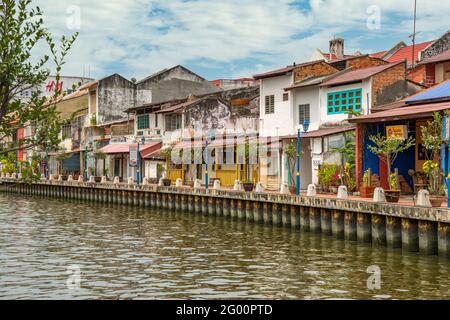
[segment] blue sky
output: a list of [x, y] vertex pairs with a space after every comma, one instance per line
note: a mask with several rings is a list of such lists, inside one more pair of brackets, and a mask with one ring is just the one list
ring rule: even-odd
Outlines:
[[[409, 36], [412, 32], [413, 0], [273, 0], [110, 0], [106, 1], [78, 0], [63, 1], [49, 0], [33, 0], [34, 4], [39, 5], [44, 12], [46, 24], [56, 37], [78, 31], [80, 36], [69, 57], [63, 73], [67, 75], [81, 75], [89, 70], [94, 78], [100, 78], [116, 72], [128, 77], [140, 79], [160, 70], [178, 64], [182, 64], [207, 79], [244, 77], [290, 64], [308, 60], [316, 48], [328, 52], [328, 41], [335, 36], [344, 37], [347, 55], [358, 51], [368, 53], [388, 49], [401, 40], [410, 44]], [[436, 0], [418, 0], [418, 41], [434, 40], [450, 28], [450, 1]]]

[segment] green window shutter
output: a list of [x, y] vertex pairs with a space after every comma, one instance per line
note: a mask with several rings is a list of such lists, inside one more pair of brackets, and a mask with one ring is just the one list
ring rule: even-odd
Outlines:
[[149, 115], [142, 115], [138, 116], [138, 130], [148, 129], [149, 127]]
[[355, 90], [350, 90], [332, 93], [328, 93], [327, 104], [327, 114], [344, 114], [350, 111], [362, 111], [362, 89], [353, 89]]

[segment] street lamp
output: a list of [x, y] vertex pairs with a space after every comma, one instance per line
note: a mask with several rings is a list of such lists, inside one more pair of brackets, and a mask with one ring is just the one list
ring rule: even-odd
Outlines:
[[[301, 187], [300, 180], [300, 168], [301, 148], [301, 126], [300, 124], [298, 128], [297, 141], [297, 165], [296, 180], [297, 185], [296, 194], [298, 197], [300, 194], [300, 185]], [[309, 127], [310, 123], [308, 119], [303, 122], [303, 129], [305, 133], [308, 132]]]

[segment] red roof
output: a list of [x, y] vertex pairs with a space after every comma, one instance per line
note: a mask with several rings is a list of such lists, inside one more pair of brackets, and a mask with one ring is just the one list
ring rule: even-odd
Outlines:
[[450, 109], [450, 102], [438, 102], [436, 103], [432, 103], [420, 105], [408, 106], [403, 107], [379, 112], [368, 115], [362, 116], [355, 118], [349, 119], [349, 122], [360, 123], [368, 123], [377, 122], [394, 121], [406, 119], [415, 119], [430, 116], [435, 112]]
[[430, 58], [426, 59], [421, 62], [421, 64], [434, 63], [446, 61], [450, 60], [450, 50], [447, 50], [440, 54]]
[[[402, 61], [406, 59], [408, 64], [408, 65], [412, 64], [412, 57], [413, 47], [412, 45], [410, 46], [404, 47], [395, 52], [392, 56], [387, 59], [388, 62], [397, 62]], [[414, 56], [417, 61], [419, 58], [418, 54], [425, 49], [430, 45], [434, 42], [433, 41], [430, 41], [421, 43], [415, 45], [414, 50]]]
[[354, 71], [349, 71], [335, 77], [321, 84], [323, 86], [341, 84], [364, 80], [390, 68], [403, 62], [398, 62], [396, 63], [392, 63], [384, 65], [367, 68], [363, 69], [359, 69]]
[[[99, 150], [106, 154], [110, 154], [129, 153], [130, 151], [130, 147], [133, 146], [137, 146], [137, 144], [110, 144]], [[151, 142], [151, 143], [140, 145], [140, 150], [142, 158], [143, 157], [161, 147], [161, 142]]]

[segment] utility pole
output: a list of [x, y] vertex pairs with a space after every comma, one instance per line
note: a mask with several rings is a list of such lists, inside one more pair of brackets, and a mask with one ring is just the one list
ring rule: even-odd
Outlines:
[[417, 9], [417, 0], [414, 0], [414, 22], [412, 38], [412, 44], [413, 42], [412, 49], [412, 64], [411, 68], [413, 69], [415, 65], [415, 61], [417, 57], [415, 55], [415, 50], [416, 34], [416, 27]]

